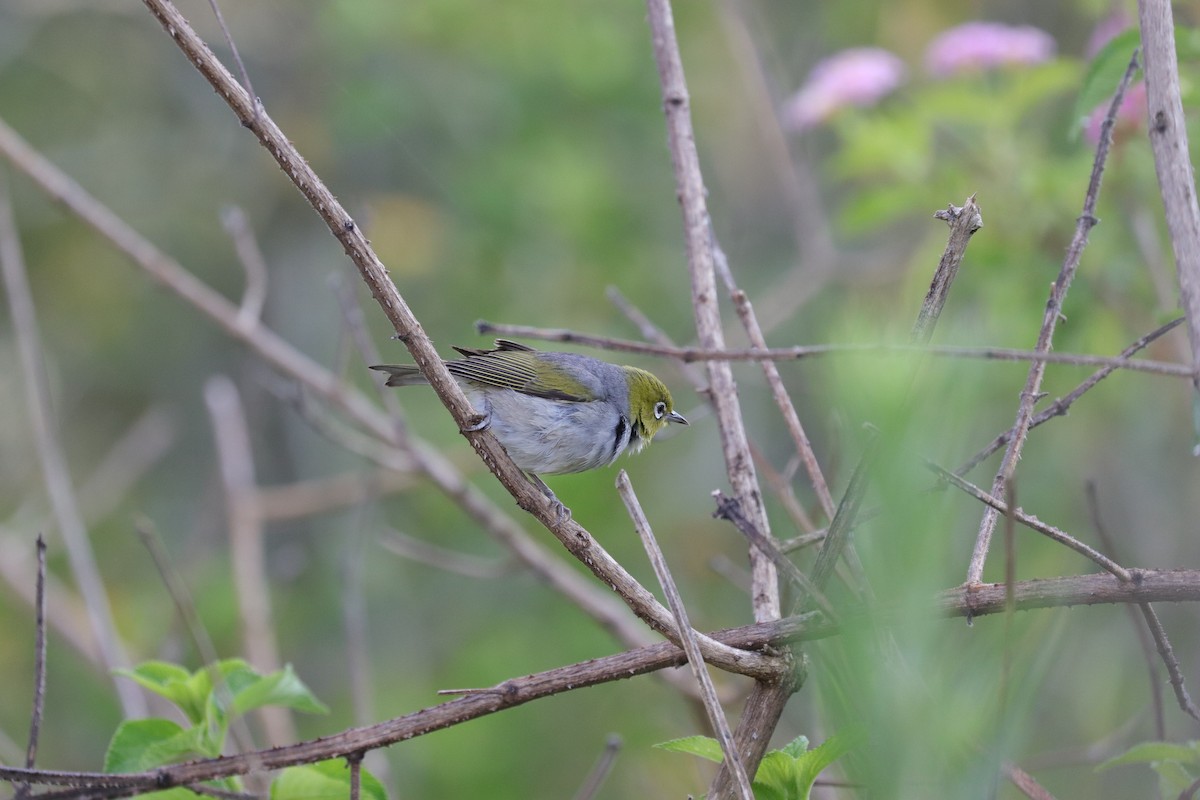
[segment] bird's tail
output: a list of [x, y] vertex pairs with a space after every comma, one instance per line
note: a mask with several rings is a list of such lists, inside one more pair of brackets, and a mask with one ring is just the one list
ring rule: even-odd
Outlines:
[[387, 373], [389, 377], [385, 385], [391, 387], [423, 384], [428, 383], [415, 365], [373, 365], [371, 369]]

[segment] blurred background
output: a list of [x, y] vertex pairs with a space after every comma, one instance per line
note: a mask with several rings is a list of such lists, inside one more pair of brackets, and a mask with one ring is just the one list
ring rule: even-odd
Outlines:
[[[295, 718], [296, 737], [312, 738], [439, 703], [438, 689], [482, 686], [623, 649], [607, 632], [512, 560], [445, 496], [418, 479], [379, 489], [378, 468], [313, 427], [283, 379], [12, 170], [6, 170], [41, 330], [54, 416], [116, 626], [132, 663], [158, 657], [199, 668], [198, 654], [135, 528], [156, 529], [221, 657], [246, 656], [206, 383], [223, 374], [239, 389], [259, 486], [334, 479], [365, 489], [362, 501], [266, 526], [265, 572], [278, 653], [332, 710]], [[984, 216], [933, 341], [1030, 349], [1083, 200], [1096, 140], [1078, 101], [1092, 55], [1136, 18], [1132, 2], [713, 2], [675, 8], [715, 232], [774, 345], [905, 340], [947, 237], [932, 212], [977, 193]], [[681, 228], [644, 5], [637, 2], [261, 0], [222, 7], [255, 90], [272, 116], [365, 231], [438, 348], [487, 345], [473, 327], [479, 318], [635, 339], [640, 332], [612, 298], [610, 287], [680, 344], [695, 341]], [[885, 658], [872, 631], [804, 646], [810, 678], [788, 706], [774, 745], [866, 725], [872, 740], [840, 773], [885, 797], [988, 797], [997, 758], [1023, 765], [1059, 798], [1152, 796], [1157, 779], [1145, 765], [1096, 772], [1096, 763], [1156, 734], [1151, 694], [1164, 691], [1166, 737], [1195, 738], [1195, 727], [1175, 706], [1160, 665], [1150, 674], [1125, 608], [1106, 606], [1019, 613], [1007, 634], [1001, 618], [940, 621], [926, 609], [934, 592], [962, 583], [982, 507], [934, 485], [922, 457], [954, 469], [1013, 422], [1025, 365], [939, 359], [839, 355], [779, 365], [836, 498], [841, 496], [871, 422], [892, 439], [867, 504], [881, 512], [854, 535], [876, 595], [899, 619]], [[322, 222], [138, 2], [7, 0], [0, 4], [0, 116], [25, 139], [200, 280], [238, 304], [247, 276], [221, 218], [239, 208], [269, 267], [263, 323], [351, 385], [376, 396], [337, 299], [339, 285], [357, 294], [371, 339], [389, 363], [408, 357]], [[571, 797], [614, 732], [624, 743], [601, 797], [679, 797], [704, 792], [712, 766], [650, 745], [704, 731], [702, 716], [663, 680], [647, 676], [544, 700], [388, 748], [368, 763], [399, 798]], [[1176, 379], [1122, 372], [1030, 437], [1017, 477], [1023, 508], [1099, 547], [1084, 488], [1092, 480], [1117, 559], [1130, 566], [1196, 566], [1200, 507], [1188, 387]], [[32, 538], [47, 535], [56, 624], [81, 630], [77, 641], [52, 627], [40, 767], [97, 770], [122, 711], [111, 677], [88, 649], [87, 622], [39, 468], [9, 304], [0, 305], [0, 681], [0, 759], [21, 760], [33, 686]], [[1137, 89], [1132, 91], [1107, 168], [1098, 217], [1054, 349], [1111, 355], [1178, 314], [1174, 273]], [[700, 630], [749, 623], [744, 544], [730, 525], [711, 519], [713, 489], [728, 489], [716, 428], [685, 373], [670, 361], [612, 356], [663, 376], [692, 424], [619, 465], [628, 469]], [[615, 468], [548, 481], [581, 522], [647, 586], [654, 578], [614, 488]], [[762, 463], [821, 526], [825, 522], [757, 365], [735, 366], [747, 426]], [[407, 423], [551, 550], [557, 543], [518, 512], [464, 442], [430, 391], [398, 393]], [[1083, 559], [1017, 530], [1019, 579], [1094, 572]], [[1194, 607], [1159, 609], [1193, 692], [1200, 679]], [[483, 577], [432, 566], [388, 549], [400, 536], [438, 545], [485, 567]], [[182, 0], [181, 8], [226, 64], [233, 64], [207, 2]], [[1044, 385], [1050, 400], [1071, 391], [1091, 370], [1051, 365]], [[1190, 359], [1181, 328], [1145, 351], [1162, 361]], [[775, 491], [765, 491], [776, 536], [802, 533]], [[986, 488], [999, 462], [995, 455], [967, 477]], [[996, 546], [985, 578], [1002, 579], [1004, 554]], [[1008, 659], [1007, 708], [997, 710], [1003, 660]], [[727, 305], [729, 343], [746, 344]], [[1196, 73], [1183, 48], [1185, 87]], [[1184, 26], [1198, 6], [1177, 5]]]

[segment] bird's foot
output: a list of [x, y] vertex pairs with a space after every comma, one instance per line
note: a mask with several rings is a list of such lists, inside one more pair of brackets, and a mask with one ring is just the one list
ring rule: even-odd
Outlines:
[[527, 473], [532, 482], [540, 489], [550, 502], [552, 510], [555, 516], [555, 524], [560, 525], [570, 521], [572, 517], [572, 512], [560, 501], [552, 490], [536, 475], [532, 473]]
[[491, 416], [489, 412], [485, 414], [477, 414], [472, 417], [469, 424], [461, 430], [464, 433], [478, 432], [489, 428], [491, 423]]

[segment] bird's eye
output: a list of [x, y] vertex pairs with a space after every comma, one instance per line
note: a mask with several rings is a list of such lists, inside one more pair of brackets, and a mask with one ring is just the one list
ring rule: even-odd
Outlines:
[[654, 409], [654, 415], [656, 419], [662, 419], [666, 413], [666, 405], [664, 401], [660, 401], [655, 404]]

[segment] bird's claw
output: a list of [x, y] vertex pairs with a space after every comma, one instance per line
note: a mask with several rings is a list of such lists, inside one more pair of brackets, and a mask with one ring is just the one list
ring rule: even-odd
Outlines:
[[490, 414], [477, 414], [472, 417], [470, 424], [463, 428], [461, 432], [465, 433], [478, 432], [487, 429], [491, 423], [491, 415]]
[[555, 525], [561, 525], [571, 520], [572, 516], [571, 510], [564, 505], [557, 497], [553, 491], [536, 475], [532, 473], [527, 473], [532, 482], [539, 488], [549, 501], [550, 507], [555, 517]]

